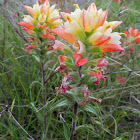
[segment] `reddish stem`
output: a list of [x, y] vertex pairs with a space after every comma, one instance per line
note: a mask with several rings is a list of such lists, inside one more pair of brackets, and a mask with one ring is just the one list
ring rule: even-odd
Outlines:
[[[72, 124], [72, 128], [71, 133], [70, 140], [73, 140], [74, 135], [73, 134], [74, 130], [75, 132], [76, 125], [76, 121], [73, 121]], [[77, 115], [77, 108], [78, 110], [77, 106], [78, 108], [77, 101], [74, 105], [74, 113], [76, 117]]]
[[[42, 76], [43, 90], [43, 102], [45, 106], [46, 102], [46, 89], [44, 89], [45, 85], [46, 85], [45, 78], [44, 64], [44, 62], [42, 62]], [[45, 114], [44, 116], [44, 135], [46, 132], [46, 120], [47, 116]]]

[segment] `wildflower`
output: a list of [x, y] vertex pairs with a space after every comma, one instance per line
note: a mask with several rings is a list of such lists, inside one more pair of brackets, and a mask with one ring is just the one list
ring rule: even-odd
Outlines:
[[131, 42], [129, 40], [125, 41], [129, 44], [131, 44]]
[[47, 38], [51, 40], [54, 40], [55, 38], [55, 37], [53, 33], [46, 33], [42, 34], [43, 39], [44, 38]]
[[28, 37], [29, 42], [34, 42], [35, 40], [35, 38], [33, 37]]
[[24, 27], [23, 30], [24, 30], [29, 34], [33, 34], [34, 32], [34, 31], [28, 28]]
[[49, 51], [52, 51], [53, 49], [54, 48], [50, 45], [48, 45], [46, 49]]
[[101, 77], [104, 81], [108, 78], [104, 75], [105, 73], [105, 72], [102, 66], [101, 70], [101, 74], [102, 72]]
[[[112, 32], [114, 28], [121, 24], [121, 22], [117, 21], [110, 22], [106, 21], [108, 10], [104, 11], [101, 9], [97, 10], [95, 4], [93, 3], [86, 9], [81, 10], [77, 4], [76, 6], [76, 10], [70, 13], [64, 12], [60, 12], [65, 21], [61, 27], [57, 28], [50, 29], [50, 32], [54, 33], [59, 36], [66, 41], [72, 44], [72, 48], [68, 46], [57, 40], [55, 42], [53, 48], [60, 51], [60, 53], [64, 53], [66, 56], [61, 55], [58, 57], [60, 64], [56, 71], [60, 71], [60, 73], [64, 75], [64, 78], [61, 85], [58, 89], [57, 95], [61, 93], [66, 93], [70, 95], [64, 95], [66, 98], [73, 97], [70, 99], [75, 101], [80, 105], [85, 105], [89, 99], [95, 102], [101, 103], [101, 99], [96, 98], [94, 97], [90, 97], [90, 91], [87, 87], [87, 84], [92, 82], [96, 85], [100, 84], [101, 79], [105, 80], [106, 78], [104, 75], [105, 66], [107, 66], [109, 62], [102, 56], [101, 58], [99, 52], [106, 53], [104, 52], [121, 51], [125, 51], [121, 46], [120, 38], [121, 38], [120, 34], [116, 32]], [[72, 79], [67, 77], [68, 75], [72, 77]], [[91, 55], [97, 53], [99, 55]], [[72, 89], [70, 88], [71, 84], [73, 87]], [[66, 70], [66, 73], [62, 72]], [[70, 69], [66, 68], [70, 67]], [[71, 81], [73, 82], [68, 82]]]
[[63, 71], [65, 68], [66, 70], [65, 66], [66, 66], [65, 62], [67, 58], [66, 56], [61, 55], [58, 57], [60, 64], [55, 70], [57, 72], [58, 70], [61, 74], [65, 75]]
[[84, 89], [83, 88], [82, 93], [84, 93], [83, 101], [82, 102], [78, 102], [79, 105], [85, 105], [88, 100], [88, 99], [90, 95], [90, 90], [88, 89]]
[[71, 49], [67, 46], [61, 42], [57, 40], [55, 40], [55, 44], [53, 46], [54, 49], [64, 52], [66, 54], [71, 55], [69, 56], [73, 57], [73, 53]]
[[78, 54], [81, 54], [85, 52], [85, 45], [80, 41], [78, 41], [73, 44], [73, 48], [77, 51]]
[[132, 47], [130, 47], [129, 50], [131, 52], [135, 49]]
[[69, 13], [70, 12], [67, 8], [65, 11], [65, 13]]
[[107, 22], [106, 20], [108, 11], [102, 11], [102, 9], [97, 10], [95, 5], [93, 2], [88, 8], [86, 11], [85, 9], [81, 10], [77, 4], [77, 7], [75, 11], [70, 13], [70, 14], [65, 12], [61, 12], [61, 14], [65, 20], [66, 22], [59, 28], [51, 29], [51, 31], [59, 36], [68, 42], [72, 44], [74, 43], [74, 45], [80, 42], [87, 47], [87, 51], [90, 53], [97, 52], [103, 52], [120, 51], [124, 51], [124, 50], [120, 45], [121, 42], [119, 41], [121, 37], [117, 32], [112, 33], [112, 30], [122, 23], [118, 21], [111, 22]]
[[128, 32], [124, 31], [123, 33], [125, 33], [126, 37], [127, 39], [128, 37], [127, 43], [130, 44], [132, 44], [130, 43], [134, 41], [137, 42], [135, 43], [140, 42], [140, 31], [139, 33], [138, 29], [133, 29], [131, 26], [128, 30]]
[[67, 49], [67, 46], [58, 40], [55, 40], [55, 43], [53, 47], [54, 49], [59, 50], [63, 52], [66, 47]]
[[76, 66], [81, 66], [88, 62], [88, 58], [85, 58], [81, 59], [81, 55], [76, 52], [74, 53], [75, 63]]
[[71, 76], [67, 75], [67, 79], [68, 81], [72, 81], [73, 80]]
[[28, 29], [32, 30], [36, 27], [32, 24], [24, 21], [21, 22], [17, 24], [21, 26], [22, 26]]
[[[52, 29], [60, 26], [61, 24], [61, 22], [58, 10], [55, 9], [55, 5], [51, 6], [48, 0], [40, 0], [35, 4], [34, 3], [33, 8], [28, 6], [24, 5], [24, 8], [28, 11], [30, 15], [24, 15], [23, 21], [17, 24], [24, 27], [24, 31], [25, 30], [29, 33], [34, 33], [36, 31], [40, 31], [42, 33], [42, 37], [47, 38], [51, 39], [49, 40], [55, 39], [54, 35], [51, 32], [50, 34], [50, 29]], [[41, 4], [40, 6], [38, 3], [38, 2]]]
[[124, 83], [124, 80], [121, 76], [117, 76], [117, 80], [118, 79], [120, 83]]
[[73, 44], [74, 43], [76, 42], [76, 38], [71, 34], [66, 32], [65, 31], [66, 28], [63, 26], [59, 28], [55, 28], [55, 30], [51, 29], [53, 30], [50, 31], [56, 34], [68, 42]]
[[66, 75], [62, 81], [62, 82], [61, 86], [56, 89], [58, 90], [56, 95], [59, 95], [61, 93], [66, 93], [67, 91], [67, 89], [72, 89], [72, 87], [67, 84], [66, 81], [69, 80], [67, 81], [72, 81], [72, 78], [68, 75], [67, 76]]
[[101, 80], [102, 74], [101, 76], [101, 71], [96, 72], [98, 73], [91, 71], [89, 71], [88, 74], [93, 76], [96, 77], [96, 81], [92, 82], [96, 85], [99, 85]]
[[66, 56], [61, 55], [58, 57], [60, 64], [61, 65], [65, 65], [65, 60], [67, 59]]
[[60, 90], [62, 93], [66, 93], [68, 86], [63, 83], [64, 84], [61, 84]]
[[32, 45], [34, 44], [29, 45], [28, 43], [24, 45], [27, 47], [24, 49], [23, 50], [28, 53], [30, 53], [30, 49], [35, 48], [37, 48], [37, 45]]
[[103, 57], [102, 57], [96, 60], [97, 62], [97, 67], [101, 68], [107, 65], [108, 65], [109, 62], [107, 61], [108, 60]]

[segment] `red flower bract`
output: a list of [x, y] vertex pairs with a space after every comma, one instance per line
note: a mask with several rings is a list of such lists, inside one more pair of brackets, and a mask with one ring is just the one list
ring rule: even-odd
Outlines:
[[121, 82], [119, 83], [124, 83], [124, 79], [120, 76], [117, 76], [117, 79]]
[[81, 54], [78, 54], [76, 51], [74, 54], [75, 62], [76, 67], [77, 66], [81, 66], [87, 63], [88, 62], [88, 58], [85, 58], [81, 59]]
[[95, 77], [96, 77], [97, 80], [93, 82], [95, 85], [99, 85], [101, 80], [102, 74], [101, 76], [101, 71], [96, 72], [98, 73], [91, 71], [89, 71], [89, 75], [91, 75]]

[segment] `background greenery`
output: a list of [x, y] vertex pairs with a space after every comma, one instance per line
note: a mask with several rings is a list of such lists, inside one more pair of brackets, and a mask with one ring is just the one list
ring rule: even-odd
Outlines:
[[[34, 1], [30, 0], [31, 1], [10, 0], [12, 1], [1, 0], [0, 3], [0, 110], [1, 114], [0, 119], [0, 140], [24, 140], [33, 138], [37, 140], [43, 139], [43, 124], [42, 117], [44, 113], [47, 114], [47, 138], [50, 139], [64, 140], [68, 127], [71, 128], [71, 123], [73, 116], [72, 111], [72, 107], [67, 105], [61, 96], [56, 97], [55, 93], [56, 93], [55, 87], [61, 84], [62, 78], [58, 72], [49, 82], [46, 87], [47, 89], [47, 104], [43, 107], [43, 97], [41, 87], [41, 64], [37, 62], [35, 57], [23, 51], [22, 48], [25, 48], [24, 44], [27, 43], [27, 34], [16, 24], [22, 20], [21, 15], [25, 15], [26, 11], [23, 7], [23, 4], [32, 5]], [[140, 75], [140, 46], [139, 44], [133, 48], [135, 48], [133, 53], [129, 54], [129, 57], [124, 57], [121, 62], [117, 59], [113, 60], [109, 60], [110, 64], [106, 72], [110, 73], [106, 81], [101, 83], [99, 86], [92, 85], [92, 91], [95, 97], [103, 99], [100, 105], [93, 103], [89, 108], [80, 108], [78, 112], [78, 119], [75, 140], [131, 140], [138, 140], [140, 136]], [[140, 8], [139, 10], [140, 0], [122, 0], [118, 3], [111, 0], [56, 0], [57, 4], [57, 8], [61, 8], [61, 11], [68, 10], [74, 10], [73, 2], [74, 3], [78, 2], [81, 8], [87, 8], [91, 2], [95, 2], [98, 9], [102, 7], [105, 11], [107, 8], [109, 12], [107, 20], [110, 21], [118, 20], [123, 22], [116, 30], [122, 32], [130, 27], [140, 29]], [[46, 58], [46, 62], [55, 59], [55, 62], [47, 64], [51, 68], [46, 72], [48, 77], [52, 73], [59, 64], [56, 57], [48, 53]], [[116, 77], [120, 75], [125, 79], [125, 83], [121, 84]], [[113, 55], [109, 53], [108, 56]], [[55, 2], [51, 1], [49, 2], [53, 3]], [[86, 109], [86, 112], [82, 111]]]

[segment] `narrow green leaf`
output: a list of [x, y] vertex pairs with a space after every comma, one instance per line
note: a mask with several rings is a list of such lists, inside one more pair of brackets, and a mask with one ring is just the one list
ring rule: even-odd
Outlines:
[[34, 84], [38, 84], [42, 86], [43, 88], [43, 84], [41, 82], [37, 81], [33, 81], [30, 86], [30, 90]]
[[51, 109], [51, 105], [52, 107], [57, 98], [55, 96], [55, 98], [45, 104], [43, 108], [44, 112], [44, 114], [45, 114], [49, 113], [47, 112], [51, 110], [50, 107]]
[[[14, 107], [15, 101], [15, 97], [12, 103], [11, 110], [12, 113]], [[9, 121], [11, 118], [11, 114], [9, 117]]]
[[66, 122], [60, 113], [60, 119], [63, 124], [64, 134], [66, 139], [69, 140], [70, 136], [70, 131], [68, 126]]
[[75, 100], [72, 92], [68, 91], [67, 92], [66, 94], [63, 94], [64, 98], [68, 101], [69, 105], [73, 105], [75, 102]]
[[82, 131], [88, 130], [86, 131], [90, 131], [90, 133], [98, 137], [98, 138], [102, 138], [102, 136], [95, 132], [94, 131], [94, 127], [90, 125], [81, 125], [76, 127], [76, 131], [78, 131], [82, 129], [84, 130]]
[[80, 109], [94, 114], [97, 116], [98, 116], [98, 113], [95, 107], [90, 104], [86, 104], [85, 106], [81, 106]]
[[12, 103], [11, 109], [11, 113], [12, 112], [15, 102], [15, 97]]
[[128, 140], [126, 138], [122, 137], [116, 137], [116, 138], [112, 140]]
[[73, 112], [67, 112], [67, 114], [69, 114], [71, 118], [75, 121], [79, 120], [78, 119], [78, 115], [77, 117]]
[[66, 99], [62, 99], [53, 104], [51, 108], [49, 109], [51, 110], [55, 109], [59, 107], [68, 106], [69, 104], [69, 103]]
[[43, 118], [38, 110], [32, 102], [31, 104], [30, 104], [32, 109], [36, 115], [39, 120], [42, 121], [43, 121]]
[[34, 57], [36, 61], [40, 63], [40, 58], [38, 56], [34, 55], [32, 56]]

